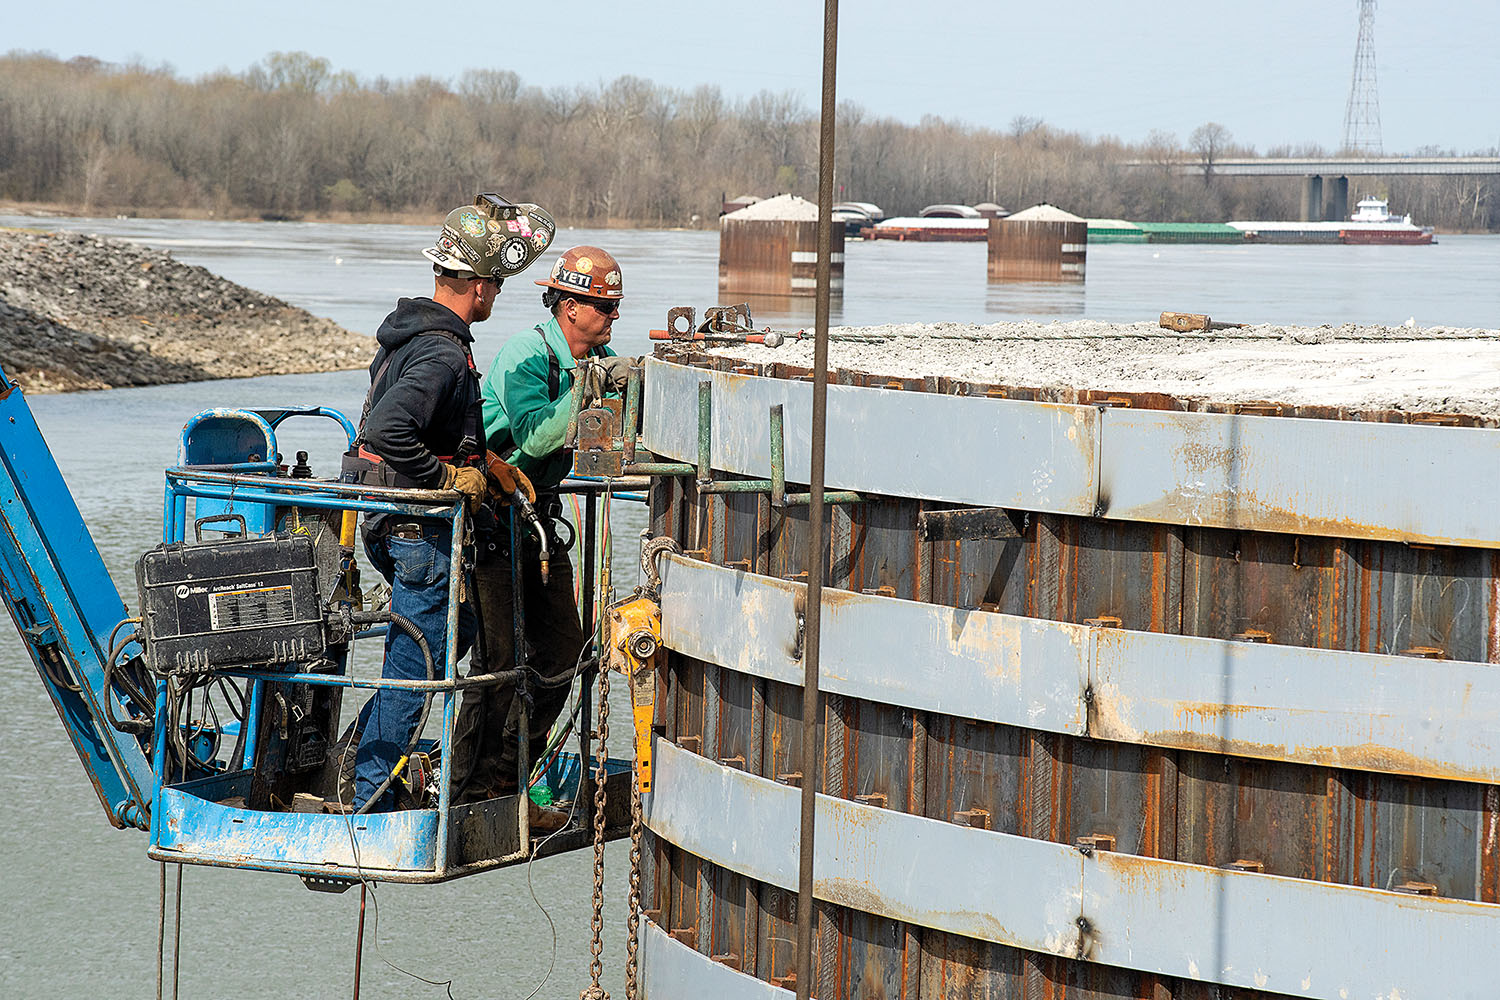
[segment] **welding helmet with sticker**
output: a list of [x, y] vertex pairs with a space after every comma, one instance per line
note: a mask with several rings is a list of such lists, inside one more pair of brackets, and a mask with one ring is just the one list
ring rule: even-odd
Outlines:
[[548, 278], [536, 281], [537, 285], [592, 298], [603, 299], [623, 299], [623, 285], [620, 267], [614, 257], [603, 249], [592, 246], [578, 246], [565, 251], [554, 264]]
[[555, 224], [549, 214], [536, 205], [528, 203], [513, 204], [494, 194], [481, 194], [473, 205], [455, 209], [449, 213], [435, 246], [422, 250], [423, 254], [437, 266], [465, 277], [506, 278], [524, 271], [549, 247], [555, 233]]

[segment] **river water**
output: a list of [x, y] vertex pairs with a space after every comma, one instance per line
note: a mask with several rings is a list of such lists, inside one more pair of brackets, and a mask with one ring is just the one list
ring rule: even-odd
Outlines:
[[[1143, 320], [1165, 310], [1207, 312], [1219, 320], [1310, 324], [1378, 323], [1500, 328], [1500, 236], [1444, 236], [1432, 247], [1102, 245], [1089, 247], [1088, 281], [1080, 285], [986, 285], [983, 244], [850, 243], [846, 249], [846, 292], [833, 308], [833, 323], [853, 325], [916, 321], [988, 322], [1017, 318]], [[150, 996], [156, 952], [157, 866], [146, 860], [144, 835], [110, 828], [18, 640], [0, 637], [0, 747], [0, 877], [11, 923], [0, 939], [0, 997]], [[532, 890], [556, 926], [556, 966], [540, 997], [573, 997], [587, 982], [591, 864], [584, 853], [432, 887], [381, 886], [377, 926], [367, 930], [364, 997], [445, 997], [445, 989], [422, 984], [387, 966], [382, 958], [433, 981], [452, 980], [455, 998], [526, 998], [547, 971], [555, 938]], [[120, 589], [134, 605], [134, 559], [159, 539], [163, 466], [173, 463], [182, 422], [206, 407], [320, 403], [356, 415], [369, 380], [361, 371], [31, 397], [29, 401]], [[134, 220], [0, 218], [0, 224], [76, 230], [141, 241], [363, 332], [372, 332], [398, 296], [430, 292], [429, 266], [416, 252], [434, 235], [426, 227]], [[183, 878], [183, 997], [332, 997], [348, 995], [358, 894], [315, 895], [290, 876], [188, 867]], [[717, 242], [713, 232], [575, 230], [560, 232], [554, 248], [597, 242], [619, 258], [628, 290], [613, 344], [621, 353], [644, 354], [668, 307], [716, 302]], [[546, 318], [528, 278], [507, 285], [490, 320], [476, 328], [476, 358], [483, 369], [506, 339]], [[624, 844], [610, 847], [605, 953], [607, 989], [623, 996]], [[283, 452], [306, 447], [319, 475], [331, 471], [339, 445], [334, 433], [311, 421], [282, 438]], [[632, 538], [643, 522], [639, 509], [619, 505], [616, 578], [633, 585]], [[756, 325], [811, 326], [811, 302], [755, 302]]]

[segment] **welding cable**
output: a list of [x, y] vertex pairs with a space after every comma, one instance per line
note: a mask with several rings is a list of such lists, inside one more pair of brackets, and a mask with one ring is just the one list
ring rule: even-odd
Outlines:
[[572, 825], [580, 796], [575, 795], [570, 803], [566, 821], [545, 837], [535, 844], [526, 864], [528, 888], [534, 903], [548, 924], [551, 937], [551, 943], [548, 969], [536, 986], [524, 1000], [535, 1000], [549, 979], [555, 968], [557, 953], [557, 931], [556, 926], [549, 912], [536, 893], [532, 876], [532, 866], [544, 847], [553, 839], [569, 829]]
[[[410, 619], [391, 611], [357, 612], [350, 616], [351, 622], [358, 625], [385, 623], [395, 624], [415, 642], [423, 655], [428, 681], [435, 680], [435, 664], [426, 638]], [[356, 814], [364, 815], [380, 800], [393, 784], [402, 766], [414, 751], [419, 742], [429, 715], [434, 693], [429, 690], [424, 695], [423, 707], [407, 746], [398, 759], [398, 763], [359, 809]]]
[[[477, 584], [477, 567], [470, 566], [466, 571], [470, 594], [474, 596], [472, 604], [476, 621], [474, 648], [470, 661], [470, 674], [485, 673], [488, 669], [488, 646], [485, 629], [483, 610], [484, 601], [480, 599]], [[454, 800], [464, 792], [472, 779], [477, 761], [477, 754], [470, 758], [466, 772], [461, 780], [454, 783], [450, 774], [451, 796]], [[484, 729], [489, 713], [490, 705], [489, 692], [475, 692], [478, 699], [478, 721], [480, 733]], [[451, 753], [452, 747], [444, 747], [445, 753]], [[453, 764], [454, 760], [450, 757], [448, 763]]]
[[[528, 787], [535, 785], [560, 753], [582, 712], [583, 700], [579, 697], [566, 722], [560, 729], [556, 729], [557, 735], [549, 741], [528, 779]], [[586, 638], [575, 661], [573, 672], [566, 677], [569, 689], [585, 669], [585, 664], [593, 662], [594, 657], [589, 654], [595, 640], [591, 636]]]

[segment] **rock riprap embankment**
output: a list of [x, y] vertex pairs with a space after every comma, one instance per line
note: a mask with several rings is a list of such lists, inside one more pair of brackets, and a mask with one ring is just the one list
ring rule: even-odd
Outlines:
[[374, 340], [197, 267], [175, 261], [168, 252], [90, 235], [0, 229], [0, 366], [29, 392], [56, 392], [263, 375], [332, 371], [365, 367], [374, 355]]

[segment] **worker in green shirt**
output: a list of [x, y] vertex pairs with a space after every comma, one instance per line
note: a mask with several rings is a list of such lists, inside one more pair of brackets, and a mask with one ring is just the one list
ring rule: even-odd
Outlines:
[[[525, 472], [538, 490], [536, 508], [554, 541], [548, 547], [558, 552], [552, 527], [561, 517], [561, 502], [555, 489], [571, 468], [571, 452], [563, 446], [571, 411], [572, 384], [581, 360], [595, 358], [612, 386], [622, 386], [633, 359], [617, 357], [607, 345], [624, 294], [620, 268], [610, 253], [593, 246], [578, 246], [563, 252], [546, 279], [537, 281], [552, 319], [509, 339], [492, 363], [482, 386], [483, 421], [489, 448]], [[567, 700], [570, 678], [587, 651], [578, 611], [570, 559], [553, 560], [547, 582], [542, 582], [535, 540], [527, 533], [521, 550], [525, 637], [534, 652], [531, 661], [528, 774], [545, 748], [547, 735]], [[517, 747], [520, 704], [515, 683], [466, 691], [457, 722], [453, 772], [457, 802], [472, 802], [517, 792]], [[483, 547], [476, 573], [489, 670], [508, 670], [514, 665], [514, 614], [510, 535], [502, 529]]]

